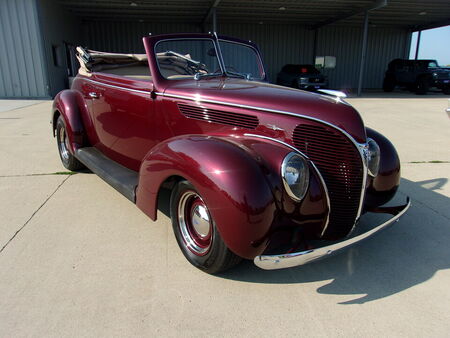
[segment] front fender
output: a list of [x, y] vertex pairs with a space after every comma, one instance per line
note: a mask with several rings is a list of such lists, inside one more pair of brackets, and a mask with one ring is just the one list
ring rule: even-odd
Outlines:
[[58, 113], [62, 115], [64, 119], [66, 127], [66, 132], [70, 142], [69, 150], [72, 154], [79, 148], [86, 144], [87, 140], [82, 118], [82, 114], [86, 112], [86, 108], [83, 100], [81, 96], [78, 92], [71, 90], [64, 90], [57, 94], [53, 102], [52, 115], [52, 120], [53, 134], [55, 137], [56, 124]]
[[268, 241], [261, 241], [267, 234], [274, 220], [276, 211], [276, 204], [269, 184], [257, 161], [246, 151], [232, 143], [216, 137], [194, 136], [183, 136], [168, 140], [150, 151], [145, 158], [140, 169], [139, 184], [136, 193], [136, 205], [153, 219], [156, 219], [156, 204], [159, 187], [170, 176], [181, 176], [193, 184], [207, 204], [218, 229], [227, 246], [238, 255], [245, 258], [252, 258], [264, 251]]
[[380, 148], [380, 166], [378, 175], [374, 178], [369, 178], [365, 199], [365, 208], [371, 208], [386, 204], [395, 195], [400, 183], [400, 162], [398, 154], [394, 146], [385, 136], [370, 128], [366, 128], [367, 136], [375, 140]]

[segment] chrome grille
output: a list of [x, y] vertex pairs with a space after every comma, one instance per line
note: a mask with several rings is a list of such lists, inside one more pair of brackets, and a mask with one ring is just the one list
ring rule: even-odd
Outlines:
[[323, 238], [335, 239], [344, 237], [349, 233], [355, 222], [358, 212], [360, 202], [363, 179], [363, 171], [360, 154], [351, 141], [344, 135], [337, 130], [319, 125], [307, 124], [301, 124], [296, 127], [293, 133], [293, 142], [296, 147], [310, 158], [318, 168], [322, 175], [327, 186], [329, 194], [331, 207], [328, 227]]

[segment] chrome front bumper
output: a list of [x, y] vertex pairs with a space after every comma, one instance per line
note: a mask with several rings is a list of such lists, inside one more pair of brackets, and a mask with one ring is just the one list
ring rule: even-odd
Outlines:
[[261, 255], [254, 258], [255, 265], [262, 269], [269, 270], [288, 268], [303, 265], [337, 253], [365, 239], [386, 228], [401, 217], [411, 205], [409, 197], [406, 204], [400, 207], [396, 207], [378, 208], [376, 212], [385, 212], [393, 214], [394, 216], [385, 222], [366, 232], [331, 245], [309, 250], [299, 252], [275, 255]]

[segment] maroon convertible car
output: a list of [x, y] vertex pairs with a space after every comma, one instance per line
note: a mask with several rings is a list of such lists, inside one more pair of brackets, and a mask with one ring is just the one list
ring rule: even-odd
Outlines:
[[[374, 234], [397, 220], [409, 207], [409, 198], [405, 205], [394, 207], [381, 207], [396, 194], [400, 179], [400, 163], [395, 148], [383, 135], [365, 126], [358, 112], [336, 92], [312, 93], [269, 84], [258, 48], [251, 42], [209, 34], [178, 34], [143, 37], [146, 54], [116, 54], [77, 49], [81, 67], [71, 89], [60, 92], [54, 100], [51, 122], [62, 162], [69, 171], [87, 167], [102, 178], [135, 204], [152, 219], [156, 221], [158, 200], [162, 189], [171, 189], [170, 210], [174, 233], [181, 250], [190, 263], [208, 273], [217, 273], [235, 265], [242, 259], [252, 259], [257, 266], [264, 269], [277, 269], [302, 265], [339, 251]], [[384, 212], [392, 215], [388, 221], [375, 225], [368, 232], [354, 231], [365, 212]]]

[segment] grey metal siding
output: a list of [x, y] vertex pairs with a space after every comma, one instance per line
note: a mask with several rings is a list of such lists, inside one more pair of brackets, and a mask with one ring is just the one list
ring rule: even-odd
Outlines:
[[[325, 73], [329, 76], [330, 86], [337, 89], [355, 88], [357, 87], [359, 67], [359, 63], [361, 55], [362, 33], [362, 28], [358, 27], [337, 27], [329, 26], [319, 30], [318, 41], [317, 55], [327, 55], [336, 56], [336, 68], [332, 70], [326, 70]], [[387, 65], [392, 59], [406, 57], [405, 52], [409, 43], [411, 33], [406, 30], [369, 27], [366, 66], [365, 65], [363, 88], [381, 88], [384, 74]]]
[[0, 0], [0, 97], [5, 98], [23, 97], [38, 98], [48, 96], [46, 86], [47, 81], [42, 52], [42, 41], [37, 16], [36, 0]]
[[220, 24], [220, 34], [232, 36], [255, 42], [260, 48], [263, 58], [268, 76], [270, 82], [276, 82], [276, 78], [278, 73], [284, 64], [291, 63], [311, 63], [313, 52], [313, 33], [300, 25], [254, 24]]
[[68, 87], [68, 68], [65, 44], [69, 44], [75, 46], [81, 43], [81, 36], [80, 29], [81, 21], [53, 0], [38, 0], [38, 12], [40, 25], [40, 29], [43, 35], [43, 40], [44, 58], [49, 81], [49, 94], [53, 97], [60, 91]]
[[[277, 74], [283, 65], [289, 63], [311, 63], [313, 55], [314, 32], [300, 25], [286, 24], [228, 24], [224, 23], [219, 25], [219, 34], [234, 36], [256, 42], [260, 47], [270, 81], [275, 83]], [[155, 34], [179, 32], [200, 32], [200, 27], [194, 24], [172, 23], [165, 24], [144, 22], [126, 22], [88, 21], [83, 23], [85, 43], [89, 48], [115, 52], [144, 52], [141, 37], [151, 32]], [[359, 63], [361, 53], [362, 27], [352, 27], [329, 26], [319, 30], [317, 45], [317, 55], [331, 55], [337, 57], [337, 65], [335, 69], [324, 71], [329, 77], [331, 87], [339, 89], [356, 88], [358, 79]], [[406, 30], [384, 28], [382, 29], [370, 27], [369, 34], [367, 60], [363, 88], [380, 88], [387, 63], [391, 60], [398, 57], [405, 57], [405, 52], [408, 48], [411, 33]]]
[[169, 33], [190, 32], [195, 32], [197, 33], [201, 31], [199, 26], [194, 24], [176, 23], [127, 22], [91, 21], [83, 22], [83, 29], [84, 45], [90, 49], [113, 52], [126, 52], [143, 53], [145, 52], [142, 40], [142, 37], [150, 35], [148, 33], [157, 34]]

